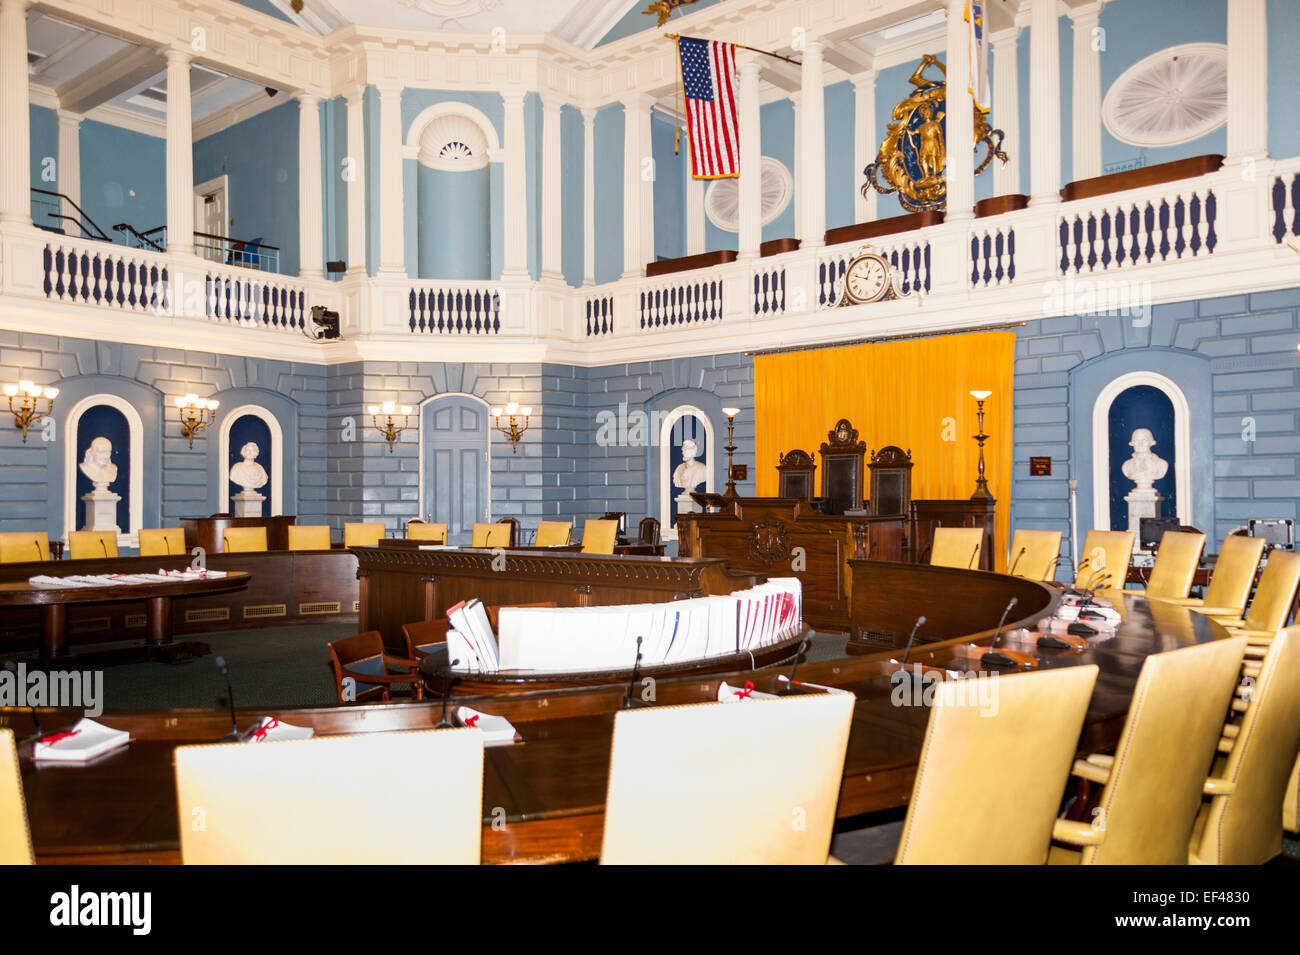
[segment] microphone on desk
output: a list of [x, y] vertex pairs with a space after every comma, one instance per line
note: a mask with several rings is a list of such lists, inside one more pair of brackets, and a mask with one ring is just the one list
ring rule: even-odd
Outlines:
[[233, 701], [233, 690], [227, 665], [224, 656], [215, 656], [214, 662], [224, 676], [227, 689], [227, 699], [231, 720], [231, 731], [221, 738], [219, 742], [233, 742], [242, 740], [237, 723], [236, 713]]
[[1006, 607], [988, 651], [981, 656], [981, 663], [1002, 666], [1010, 666], [1031, 668], [1037, 665], [1037, 659], [1030, 654], [1012, 650], [997, 649], [997, 642], [1001, 635], [1006, 619], [1010, 612], [1018, 602], [1018, 598], [1012, 597]]
[[795, 677], [801, 656], [805, 651], [808, 645], [809, 641], [806, 636], [801, 642], [796, 652], [794, 660], [789, 674], [786, 679], [791, 689], [796, 684]]
[[99, 540], [103, 554], [106, 559], [108, 557], [105, 539], [100, 535]]
[[980, 545], [978, 542], [973, 549], [971, 557], [968, 563], [968, 569], [973, 569], [978, 558], [980, 549]]
[[1019, 561], [1024, 555], [1027, 549], [1026, 547], [1022, 547], [1017, 555], [1008, 571], [1008, 575], [1013, 575]]
[[[450, 675], [443, 692], [441, 718], [434, 728], [453, 728], [454, 724], [449, 721], [447, 717], [447, 709], [451, 692], [456, 683], [460, 681], [460, 676]], [[449, 668], [449, 672], [454, 671], [455, 667], [460, 664], [460, 658], [450, 661]]]
[[642, 657], [641, 649], [643, 637], [638, 635], [636, 642], [637, 651], [633, 669], [623, 707], [623, 709], [630, 709], [632, 706], [633, 695], [640, 668]]
[[[39, 740], [43, 735], [35, 703], [30, 704], [30, 711], [35, 730], [34, 734], [16, 742], [16, 746], [21, 746], [32, 740]], [[13, 673], [16, 679], [19, 679], [18, 666], [12, 661], [6, 661], [3, 668]]]
[[926, 617], [923, 615], [917, 618], [908, 639], [903, 657], [901, 663], [902, 667], [906, 665], [916, 635], [919, 629], [926, 621]]

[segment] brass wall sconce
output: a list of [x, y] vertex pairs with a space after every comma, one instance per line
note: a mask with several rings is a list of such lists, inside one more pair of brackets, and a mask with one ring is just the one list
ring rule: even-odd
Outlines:
[[[490, 413], [494, 419], [494, 425], [498, 431], [508, 437], [512, 445], [512, 453], [517, 453], [517, 446], [520, 439], [527, 429], [530, 415], [533, 410], [529, 407], [521, 407], [515, 402], [509, 402], [504, 409], [497, 407], [491, 408]], [[503, 426], [501, 420], [504, 414], [508, 419], [507, 424]], [[519, 424], [517, 416], [523, 416], [523, 425]]]
[[[388, 445], [389, 453], [393, 453], [394, 444], [398, 437], [409, 425], [409, 417], [413, 410], [411, 406], [403, 405], [399, 409], [395, 402], [387, 401], [381, 405], [371, 405], [367, 409], [372, 418], [373, 425], [385, 439]], [[400, 413], [403, 419], [403, 424], [399, 427], [395, 425], [394, 416]], [[381, 425], [378, 419], [381, 412], [385, 418], [385, 422]]]
[[984, 445], [989, 436], [984, 433], [984, 402], [991, 396], [992, 392], [985, 390], [971, 390], [969, 394], [977, 400], [978, 427], [979, 433], [973, 437], [979, 444], [979, 454], [977, 484], [975, 492], [971, 497], [971, 501], [982, 501], [993, 502], [994, 498], [989, 491], [985, 473]]
[[727, 407], [722, 409], [728, 420], [728, 443], [724, 449], [727, 453], [728, 464], [727, 469], [727, 480], [723, 497], [730, 498], [738, 497], [735, 485], [733, 463], [734, 450], [738, 450], [734, 444], [734, 419], [740, 413], [740, 409], [732, 407]]
[[[14, 426], [22, 431], [23, 443], [27, 442], [28, 430], [42, 418], [51, 413], [55, 399], [60, 391], [56, 388], [40, 386], [31, 381], [20, 381], [16, 384], [7, 384], [3, 386], [3, 393], [8, 397], [9, 409], [14, 415]], [[38, 409], [37, 401], [42, 398], [47, 401], [44, 411]], [[18, 407], [15, 407], [14, 398], [21, 396]]]
[[211, 425], [215, 417], [214, 413], [220, 404], [217, 400], [200, 398], [194, 394], [188, 394], [175, 399], [182, 436], [188, 439], [190, 448], [192, 448], [195, 434]]

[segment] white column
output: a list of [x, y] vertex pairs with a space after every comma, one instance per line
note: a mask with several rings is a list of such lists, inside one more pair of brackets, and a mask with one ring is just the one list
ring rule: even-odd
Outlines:
[[343, 169], [347, 194], [347, 264], [349, 273], [364, 275], [367, 270], [367, 230], [364, 109], [365, 87], [359, 86], [345, 92], [346, 110], [346, 140], [347, 152]]
[[594, 285], [595, 259], [595, 163], [594, 124], [597, 110], [594, 108], [583, 108], [582, 113], [584, 128], [584, 263], [584, 286]]
[[27, 0], [0, 0], [0, 129], [4, 130], [0, 138], [0, 207], [0, 221], [31, 225], [30, 134], [26, 17]]
[[1069, 9], [1069, 15], [1072, 21], [1073, 51], [1073, 117], [1072, 130], [1073, 158], [1071, 176], [1072, 181], [1094, 178], [1102, 175], [1102, 139], [1100, 58], [1099, 45], [1095, 42], [1094, 33], [1098, 26], [1102, 3], [1098, 0], [1085, 6]]
[[512, 90], [502, 94], [504, 102], [504, 184], [503, 197], [505, 228], [502, 278], [528, 278], [528, 244], [529, 230], [528, 221], [524, 106], [525, 92]]
[[866, 179], [863, 172], [867, 165], [874, 161], [879, 148], [875, 130], [875, 71], [867, 71], [852, 77], [854, 96], [854, 168], [853, 173], [854, 195], [854, 222], [872, 222], [876, 217], [877, 195], [874, 189], [867, 190], [865, 197], [861, 191]]
[[794, 140], [792, 178], [794, 185], [793, 215], [794, 221], [794, 237], [802, 241], [803, 235], [802, 224], [803, 220], [802, 209], [802, 185], [804, 173], [802, 150], [799, 145], [802, 116], [801, 104], [802, 98], [800, 92], [792, 92], [789, 97], [793, 108], [793, 122]]
[[1057, 0], [1030, 0], [1030, 142], [1031, 204], [1051, 204], [1060, 202], [1061, 168], [1060, 72]]
[[194, 198], [190, 52], [168, 48], [164, 52], [167, 68], [166, 127], [166, 179], [167, 251], [187, 254], [194, 252]]
[[688, 172], [686, 191], [686, 239], [688, 256], [705, 252], [706, 216], [704, 208], [706, 181], [692, 177]]
[[633, 93], [622, 100], [625, 109], [624, 170], [624, 278], [643, 275], [646, 264], [654, 260], [653, 179], [653, 157], [651, 130], [653, 98], [643, 93]]
[[563, 281], [562, 248], [563, 235], [562, 226], [563, 217], [561, 201], [562, 181], [562, 145], [561, 128], [562, 102], [557, 98], [549, 96], [542, 99], [543, 112], [541, 198], [542, 238], [541, 277]]
[[1267, 0], [1228, 0], [1227, 17], [1227, 150], [1229, 159], [1239, 161], [1248, 157], [1258, 159], [1267, 157], [1268, 129], [1267, 94]]
[[802, 248], [819, 247], [824, 245], [826, 214], [826, 186], [824, 79], [823, 46], [819, 40], [808, 39], [802, 58], [800, 125], [798, 133], [802, 165], [802, 193], [798, 197], [801, 206]]
[[406, 277], [405, 249], [403, 144], [401, 103], [402, 85], [396, 84], [379, 86], [379, 149], [378, 153], [380, 204], [379, 231], [376, 253], [379, 273], [392, 277]]
[[323, 278], [323, 231], [320, 114], [320, 97], [304, 92], [296, 95], [299, 105], [299, 275], [303, 277]]
[[964, 222], [973, 219], [974, 191], [974, 106], [969, 87], [970, 66], [969, 27], [964, 18], [966, 0], [948, 0], [947, 21], [947, 65], [945, 138], [946, 144], [945, 177], [947, 193], [945, 219], [947, 223]]
[[738, 190], [738, 258], [743, 259], [758, 258], [762, 239], [761, 206], [761, 126], [758, 54], [748, 51], [737, 51], [737, 66], [739, 75], [738, 98], [739, 171]]
[[[81, 174], [79, 134], [83, 116], [59, 110], [58, 114], [57, 177], [58, 190], [79, 208], [81, 201]], [[74, 208], [64, 208], [63, 213], [74, 217], [78, 215]]]
[[995, 159], [992, 164], [995, 196], [1020, 194], [1020, 159], [1026, 146], [1019, 129], [1018, 70], [1017, 46], [1019, 29], [1013, 27], [990, 37], [992, 46], [993, 96], [991, 115], [991, 125], [1004, 131], [1004, 142], [1010, 158], [1005, 164]]

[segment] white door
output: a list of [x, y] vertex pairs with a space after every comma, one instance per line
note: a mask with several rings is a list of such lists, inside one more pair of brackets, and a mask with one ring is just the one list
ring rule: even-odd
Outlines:
[[[227, 177], [223, 176], [195, 186], [195, 231], [224, 239], [228, 236], [228, 214]], [[224, 243], [200, 236], [196, 238], [196, 251], [206, 259], [223, 263], [226, 258]]]

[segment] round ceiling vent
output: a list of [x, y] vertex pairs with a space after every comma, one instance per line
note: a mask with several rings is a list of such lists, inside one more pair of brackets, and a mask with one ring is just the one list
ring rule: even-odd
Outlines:
[[[764, 226], [776, 219], [790, 203], [793, 191], [793, 178], [785, 165], [775, 158], [763, 156], [761, 162], [760, 186], [761, 198], [761, 222]], [[709, 185], [705, 197], [705, 211], [710, 221], [724, 231], [739, 232], [739, 201], [738, 178], [717, 179]]]
[[474, 121], [465, 116], [449, 113], [437, 117], [429, 123], [421, 135], [418, 159], [421, 165], [434, 169], [457, 171], [480, 169], [488, 164], [488, 145], [484, 133]]
[[1111, 87], [1104, 100], [1102, 113], [1105, 126], [1117, 140], [1140, 147], [1160, 147], [1190, 142], [1224, 125], [1227, 118], [1227, 49], [1224, 44], [1192, 43], [1170, 47], [1143, 59], [1124, 72]]

